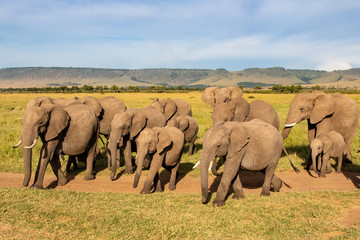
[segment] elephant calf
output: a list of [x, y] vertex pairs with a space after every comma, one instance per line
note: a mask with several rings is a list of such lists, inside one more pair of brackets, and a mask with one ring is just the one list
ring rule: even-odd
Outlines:
[[192, 155], [196, 150], [195, 144], [194, 144], [197, 137], [198, 129], [199, 131], [199, 126], [195, 118], [188, 116], [178, 116], [168, 121], [167, 126], [170, 126], [175, 127], [182, 131], [184, 135], [185, 143], [187, 142], [190, 143], [188, 154], [188, 155]]
[[200, 158], [201, 190], [202, 188], [202, 203], [206, 203], [208, 195], [208, 169], [211, 161], [214, 161], [218, 157], [226, 156], [223, 173], [217, 193], [212, 205], [219, 206], [224, 205], [225, 199], [229, 189], [230, 184], [233, 183], [234, 194], [234, 198], [244, 198], [242, 185], [238, 174], [240, 169], [255, 171], [265, 170], [265, 178], [262, 189], [261, 195], [269, 196], [271, 183], [275, 191], [279, 191], [282, 184], [280, 179], [274, 175], [275, 171], [283, 149], [283, 141], [280, 132], [273, 126], [259, 119], [255, 119], [248, 122], [227, 122], [219, 124], [211, 128], [206, 134], [203, 139], [203, 149]]
[[341, 134], [334, 131], [328, 133], [324, 133], [320, 135], [313, 140], [310, 145], [312, 154], [312, 167], [315, 172], [321, 177], [325, 178], [326, 167], [331, 171], [331, 166], [329, 160], [330, 157], [337, 157], [338, 159], [337, 173], [341, 173], [342, 162], [343, 160], [343, 156], [345, 149], [345, 142]]
[[141, 193], [150, 193], [151, 188], [153, 181], [156, 192], [160, 192], [163, 191], [159, 177], [159, 171], [161, 166], [170, 171], [171, 175], [169, 185], [170, 190], [176, 190], [176, 179], [184, 144], [184, 135], [180, 130], [174, 127], [167, 126], [165, 127], [155, 127], [151, 129], [149, 128], [143, 130], [136, 139], [138, 151], [136, 160], [137, 166], [133, 187], [136, 188], [138, 184], [142, 169], [146, 154], [148, 154], [150, 158], [150, 169], [142, 190]]

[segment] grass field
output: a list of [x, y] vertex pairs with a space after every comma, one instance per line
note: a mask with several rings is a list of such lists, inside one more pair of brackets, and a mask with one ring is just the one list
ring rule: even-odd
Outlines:
[[[298, 193], [276, 193], [267, 198], [249, 194], [244, 200], [237, 201], [229, 199], [223, 209], [200, 204], [200, 194], [174, 194], [168, 193], [145, 196], [137, 194], [97, 193], [81, 193], [51, 190], [41, 191], [22, 189], [0, 188], [0, 239], [113, 239], [147, 238], [156, 239], [203, 238], [282, 239], [318, 239], [332, 237], [336, 239], [343, 237], [350, 239], [360, 239], [360, 224], [345, 227], [336, 220], [346, 215], [348, 209], [359, 203], [360, 192], [320, 192]], [[20, 119], [29, 100], [38, 96], [44, 96], [71, 98], [76, 95], [64, 94], [1, 94], [0, 102], [0, 172], [8, 172], [23, 173], [22, 149], [11, 148], [19, 139], [21, 134]], [[196, 144], [199, 150], [194, 156], [183, 155], [180, 171], [190, 176], [199, 176], [199, 168], [192, 171], [191, 167], [198, 161], [201, 151], [201, 140], [205, 133], [211, 126], [211, 107], [201, 102], [201, 92], [191, 92], [189, 93], [149, 93], [91, 94], [95, 97], [115, 96], [122, 100], [127, 107], [144, 107], [150, 105], [154, 98], [181, 98], [190, 103], [193, 110], [193, 114], [200, 126], [198, 137]], [[301, 169], [308, 151], [307, 129], [305, 121], [294, 127], [289, 136], [284, 142], [291, 158], [297, 167]], [[258, 99], [267, 101], [278, 111], [282, 129], [293, 94], [245, 94], [245, 99], [252, 101]], [[351, 148], [355, 164], [345, 166], [344, 171], [360, 171], [360, 155], [357, 151], [360, 144], [360, 137], [357, 133]], [[98, 175], [110, 175], [109, 171], [105, 168], [105, 151], [96, 164]], [[292, 169], [285, 156], [280, 159], [277, 171], [287, 171]], [[36, 169], [41, 143], [33, 151], [33, 169]], [[360, 107], [360, 94], [347, 95], [354, 99]], [[48, 166], [48, 172], [52, 174], [52, 170]], [[80, 97], [86, 94], [76, 94]]]

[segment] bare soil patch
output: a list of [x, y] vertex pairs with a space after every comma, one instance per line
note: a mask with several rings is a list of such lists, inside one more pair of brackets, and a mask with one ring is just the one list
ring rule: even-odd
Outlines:
[[[294, 191], [299, 192], [310, 191], [327, 190], [346, 191], [360, 189], [360, 173], [348, 172], [339, 174], [335, 173], [327, 174], [325, 178], [318, 178], [313, 176], [304, 170], [298, 174], [290, 171], [276, 173], [277, 176], [283, 180], [284, 184], [280, 191], [283, 192]], [[109, 192], [136, 193], [140, 192], [146, 176], [141, 176], [138, 188], [134, 189], [133, 186], [134, 175], [122, 175], [115, 181], [111, 181], [109, 176], [97, 176], [95, 180], [89, 181], [85, 181], [81, 175], [75, 176], [68, 176], [69, 182], [64, 186], [56, 186], [56, 177], [50, 174], [45, 176], [43, 187], [51, 189], [90, 192]], [[250, 193], [256, 193], [260, 194], [263, 181], [263, 174], [254, 172], [243, 172], [240, 177], [243, 184], [245, 194]], [[175, 193], [201, 193], [200, 181], [200, 177], [183, 176], [178, 182], [176, 190], [172, 191]], [[11, 173], [0, 173], [0, 187], [22, 187], [23, 174]], [[217, 177], [209, 175], [209, 187], [211, 192], [216, 192], [221, 176]], [[168, 188], [169, 174], [162, 172], [161, 177], [165, 192], [171, 192]], [[360, 214], [360, 208], [354, 210], [354, 218], [359, 218]]]

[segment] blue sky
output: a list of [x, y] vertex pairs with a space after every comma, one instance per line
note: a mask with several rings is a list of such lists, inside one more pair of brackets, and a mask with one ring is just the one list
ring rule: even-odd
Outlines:
[[0, 0], [0, 68], [33, 66], [123, 68], [133, 69], [146, 68], [206, 68], [210, 69], [223, 68], [234, 71], [254, 67], [270, 67], [279, 66], [291, 69], [309, 69], [334, 70], [360, 67], [360, 0], [354, 0], [213, 0], [154, 1], [146, 0], [121, 1], [109, 0], [102, 1], [90, 0]]

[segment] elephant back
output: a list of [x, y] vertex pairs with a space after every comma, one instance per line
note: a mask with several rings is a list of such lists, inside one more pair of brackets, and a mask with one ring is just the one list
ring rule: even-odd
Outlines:
[[270, 124], [276, 128], [278, 130], [279, 130], [280, 120], [278, 114], [274, 108], [268, 103], [264, 101], [260, 100], [256, 100], [250, 103], [250, 110], [248, 115], [245, 121], [249, 121], [255, 119], [260, 119]]

